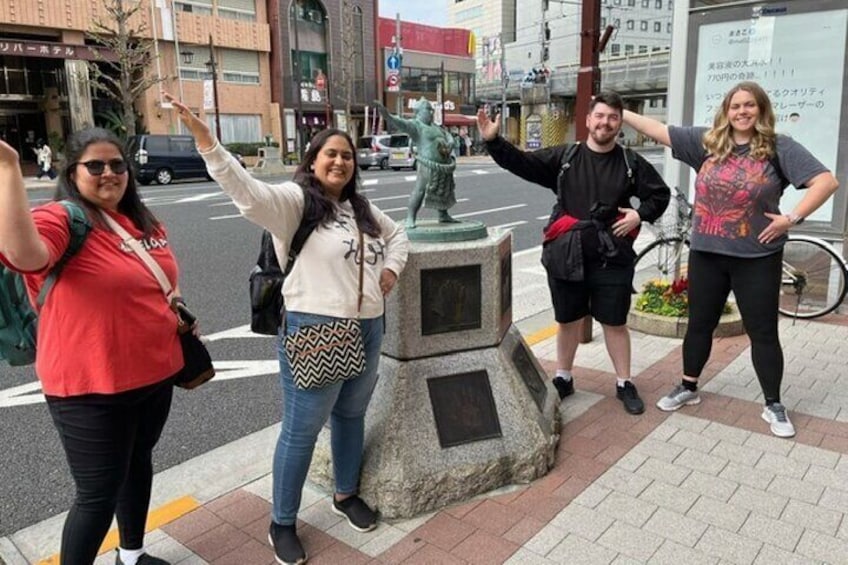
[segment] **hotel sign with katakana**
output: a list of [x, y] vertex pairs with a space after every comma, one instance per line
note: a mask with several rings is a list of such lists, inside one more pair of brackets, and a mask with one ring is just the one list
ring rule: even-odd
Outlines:
[[116, 60], [114, 53], [107, 49], [94, 46], [69, 44], [49, 42], [40, 42], [21, 40], [13, 40], [0, 37], [0, 55], [11, 55], [27, 57], [38, 57], [83, 60]]

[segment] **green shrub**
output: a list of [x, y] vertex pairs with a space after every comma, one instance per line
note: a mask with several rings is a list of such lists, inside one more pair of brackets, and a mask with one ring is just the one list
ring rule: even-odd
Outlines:
[[[243, 156], [258, 156], [258, 148], [267, 146], [265, 142], [254, 142], [250, 143], [241, 142], [231, 143], [225, 144], [225, 146], [230, 152], [241, 154]], [[275, 147], [279, 147], [279, 143], [272, 142], [271, 146]]]

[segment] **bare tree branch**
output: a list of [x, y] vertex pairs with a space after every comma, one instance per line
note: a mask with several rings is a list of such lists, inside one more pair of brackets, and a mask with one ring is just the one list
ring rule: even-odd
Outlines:
[[89, 65], [92, 76], [92, 87], [119, 105], [123, 131], [127, 136], [136, 135], [136, 103], [148, 89], [166, 79], [150, 76], [145, 72], [154, 58], [153, 51], [153, 42], [145, 37], [147, 25], [137, 16], [143, 8], [142, 0], [102, 0], [107, 15], [92, 22], [91, 29], [85, 35], [107, 50], [109, 55], [97, 53], [96, 60]]

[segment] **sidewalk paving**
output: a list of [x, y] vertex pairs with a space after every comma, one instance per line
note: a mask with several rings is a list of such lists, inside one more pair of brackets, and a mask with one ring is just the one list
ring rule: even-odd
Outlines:
[[[762, 409], [759, 385], [751, 367], [749, 342], [745, 336], [717, 339], [701, 382], [702, 403], [670, 414], [657, 410], [653, 403], [680, 379], [681, 340], [633, 332], [633, 376], [648, 409], [642, 416], [627, 415], [615, 397], [614, 376], [597, 323], [592, 342], [579, 347], [575, 371], [577, 392], [561, 404], [562, 429], [555, 464], [548, 474], [530, 484], [514, 485], [411, 520], [384, 522], [372, 533], [357, 533], [330, 511], [330, 494], [309, 484], [305, 489], [298, 528], [312, 564], [584, 564], [672, 563], [677, 564], [848, 564], [848, 372], [843, 351], [848, 340], [848, 316], [834, 314], [815, 321], [780, 320], [785, 357], [783, 400], [798, 431], [792, 440], [773, 437], [760, 416]], [[178, 564], [272, 564], [275, 560], [267, 539], [271, 492], [270, 461], [279, 428], [271, 426], [156, 475], [146, 542], [151, 553]], [[528, 250], [513, 256], [513, 305], [517, 324], [547, 373], [554, 373], [555, 347], [549, 301], [537, 250]], [[0, 564], [56, 563], [64, 513], [0, 539]], [[108, 540], [96, 565], [114, 564], [114, 533]]]
[[[781, 320], [782, 337], [786, 351], [785, 399], [799, 434], [791, 440], [774, 438], [760, 417], [759, 386], [750, 369], [748, 339], [743, 336], [717, 340], [703, 380], [703, 403], [668, 415], [652, 405], [679, 377], [681, 341], [635, 333], [633, 341], [636, 381], [649, 409], [641, 416], [627, 415], [614, 395], [614, 379], [597, 325], [592, 342], [579, 348], [576, 373], [577, 393], [561, 405], [563, 426], [554, 468], [544, 477], [528, 485], [515, 485], [412, 520], [386, 523], [367, 535], [353, 531], [329, 510], [329, 494], [307, 485], [298, 527], [312, 564], [412, 564], [687, 563], [848, 563], [848, 399], [845, 395], [848, 373], [839, 350], [848, 339], [848, 316], [832, 315], [818, 322]], [[179, 564], [271, 564], [275, 560], [267, 540], [271, 493], [270, 454], [278, 431], [272, 427], [156, 476], [158, 484], [189, 478], [195, 487], [181, 504], [175, 493], [157, 495], [172, 500], [153, 513], [147, 543], [151, 553]], [[33, 533], [22, 531], [0, 542], [0, 555], [10, 565], [29, 562], [21, 553], [46, 559], [57, 546], [32, 547]], [[554, 338], [538, 339], [539, 331], [527, 336], [547, 372], [554, 372]], [[42, 535], [58, 536], [63, 515], [40, 525]], [[221, 471], [226, 460], [237, 461], [237, 473]], [[115, 562], [109, 551], [95, 563], [103, 565]]]

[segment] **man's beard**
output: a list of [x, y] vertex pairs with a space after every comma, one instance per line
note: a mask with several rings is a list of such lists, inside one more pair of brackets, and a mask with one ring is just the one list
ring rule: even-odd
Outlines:
[[591, 136], [595, 142], [601, 145], [606, 145], [610, 143], [616, 139], [618, 132], [613, 130], [608, 130], [601, 128], [596, 128], [591, 131]]

